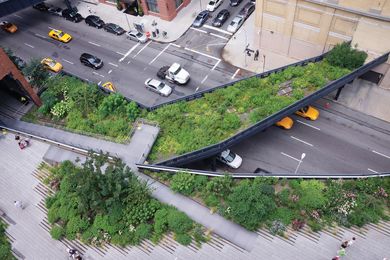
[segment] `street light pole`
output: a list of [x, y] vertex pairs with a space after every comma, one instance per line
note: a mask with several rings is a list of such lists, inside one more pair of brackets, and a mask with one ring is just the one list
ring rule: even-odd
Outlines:
[[301, 161], [300, 159], [299, 162], [295, 170], [294, 174], [296, 174], [302, 162], [306, 155], [305, 153], [302, 153], [301, 157]]
[[263, 54], [263, 68], [262, 72], [264, 72], [265, 68], [266, 56], [267, 55]]

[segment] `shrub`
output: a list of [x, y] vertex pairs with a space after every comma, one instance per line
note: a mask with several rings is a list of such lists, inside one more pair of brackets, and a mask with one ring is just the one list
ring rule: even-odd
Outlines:
[[283, 234], [286, 230], [286, 226], [280, 221], [276, 221], [278, 220], [274, 221], [273, 221], [269, 229], [271, 234], [276, 235], [276, 234], [279, 235], [283, 235]]
[[224, 175], [223, 177], [213, 177], [206, 185], [204, 192], [208, 193], [212, 193], [214, 196], [221, 197], [225, 197], [230, 193], [232, 184], [232, 177], [228, 175]]
[[331, 65], [343, 68], [347, 68], [351, 70], [355, 69], [363, 65], [367, 57], [367, 55], [365, 52], [354, 49], [346, 42], [342, 42], [344, 43], [338, 44], [330, 51], [326, 57], [326, 59]]
[[195, 179], [195, 175], [189, 174], [190, 173], [181, 172], [183, 173], [178, 173], [173, 176], [171, 180], [171, 189], [175, 191], [181, 193], [185, 195], [190, 195], [195, 191], [196, 185]]
[[175, 240], [179, 243], [183, 245], [185, 245], [185, 246], [190, 244], [192, 240], [191, 236], [190, 236], [187, 234], [180, 234], [180, 233], [175, 235]]
[[183, 234], [190, 231], [193, 227], [193, 221], [185, 214], [175, 209], [170, 209], [168, 215], [168, 223], [169, 229], [173, 231], [178, 234]]
[[65, 232], [63, 227], [56, 225], [52, 227], [50, 231], [51, 237], [56, 240], [58, 240], [62, 238], [64, 236]]
[[325, 184], [322, 182], [315, 180], [311, 180], [307, 181], [302, 181], [299, 186], [298, 191], [300, 198], [298, 203], [301, 208], [306, 209], [319, 209], [323, 207], [327, 202], [327, 198], [324, 195]]

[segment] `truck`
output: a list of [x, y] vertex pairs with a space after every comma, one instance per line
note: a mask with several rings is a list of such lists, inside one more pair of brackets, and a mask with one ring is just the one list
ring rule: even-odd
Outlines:
[[157, 76], [161, 79], [165, 79], [172, 83], [175, 83], [181, 85], [188, 83], [190, 76], [188, 72], [182, 68], [180, 64], [176, 63], [174, 63], [170, 66], [164, 66], [157, 72]]

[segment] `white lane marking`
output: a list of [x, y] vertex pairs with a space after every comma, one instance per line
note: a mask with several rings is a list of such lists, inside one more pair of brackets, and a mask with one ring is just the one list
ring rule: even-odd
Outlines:
[[39, 34], [35, 33], [36, 36], [43, 38], [48, 38], [46, 36]]
[[124, 55], [126, 55], [120, 52], [115, 52], [118, 54], [122, 56]]
[[149, 61], [149, 65], [152, 64], [164, 51], [172, 44], [168, 44], [154, 59], [150, 62]]
[[203, 25], [204, 27], [209, 29], [224, 33], [224, 34], [233, 35], [233, 33], [231, 33], [222, 29], [217, 28], [210, 26], [206, 24], [207, 25]]
[[100, 81], [99, 80], [98, 85], [100, 85], [102, 81]]
[[141, 43], [137, 43], [137, 44], [133, 46], [133, 47], [129, 49], [129, 50], [126, 54], [125, 53], [123, 57], [119, 59], [119, 62], [122, 62], [127, 56], [131, 54], [131, 52], [133, 52], [140, 44]]
[[382, 156], [386, 158], [390, 159], [390, 156], [384, 154], [376, 151], [374, 150], [372, 150], [372, 152]]
[[234, 79], [237, 74], [240, 70], [239, 67], [232, 76], [231, 79]]
[[369, 168], [368, 167], [368, 171], [375, 173], [379, 173], [378, 172]]
[[226, 40], [229, 40], [229, 38], [218, 35], [218, 34], [211, 33], [209, 34], [219, 38]]
[[297, 119], [296, 121], [302, 124], [317, 130], [320, 131], [320, 128], [314, 126], [310, 124], [309, 124]]
[[[138, 53], [139, 54], [153, 41], [148, 41], [148, 43], [143, 46], [132, 58], [134, 59], [137, 55], [138, 57]], [[128, 64], [130, 63], [129, 61]]]
[[98, 73], [94, 71], [92, 73], [99, 76], [104, 78], [105, 76]]
[[22, 16], [15, 14], [12, 15], [19, 18], [24, 18]]
[[88, 43], [99, 47], [102, 46], [98, 44], [90, 41], [88, 41]]
[[25, 43], [24, 42], [25, 45], [31, 48], [33, 48], [35, 47], [29, 44]]
[[201, 52], [185, 47], [184, 49], [198, 54], [201, 55], [205, 56], [209, 58], [215, 59], [216, 60], [220, 60], [220, 59], [215, 57]]
[[291, 138], [303, 143], [312, 147], [313, 147], [313, 144], [311, 144], [307, 142], [293, 136], [290, 136]]
[[65, 59], [61, 59], [64, 61], [68, 63], [73, 65], [74, 63]]
[[49, 29], [54, 30], [55, 30], [55, 28], [48, 26]]
[[181, 46], [173, 43], [171, 43], [171, 45], [177, 47], [177, 48], [181, 48]]
[[112, 70], [111, 68], [108, 72], [108, 74], [111, 74]]
[[221, 60], [218, 60], [216, 64], [215, 64], [211, 70], [213, 70], [217, 67]]
[[[201, 82], [202, 85], [206, 80], [208, 77], [208, 76], [207, 74]], [[198, 86], [198, 88], [199, 88], [199, 87]]]
[[114, 64], [110, 62], [107, 64], [109, 64], [115, 67], [119, 67], [118, 66], [117, 64]]
[[190, 29], [201, 32], [202, 33], [203, 33], [207, 34], [208, 32], [204, 30], [199, 29], [192, 27], [190, 27]]
[[281, 152], [281, 154], [294, 160], [299, 162], [302, 161], [294, 157], [283, 152]]

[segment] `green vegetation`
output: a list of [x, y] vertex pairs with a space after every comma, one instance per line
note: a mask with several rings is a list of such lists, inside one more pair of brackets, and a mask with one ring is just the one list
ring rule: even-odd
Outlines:
[[0, 259], [7, 260], [12, 260], [16, 259], [13, 255], [11, 251], [11, 245], [8, 240], [8, 239], [5, 234], [6, 224], [0, 220]]
[[[376, 223], [382, 219], [389, 220], [390, 201], [388, 197], [390, 190], [390, 178], [371, 178], [355, 180], [329, 180], [325, 181], [311, 180], [282, 180], [260, 177], [253, 180], [233, 181], [231, 176], [217, 177], [202, 181], [203, 185], [196, 185], [194, 180], [202, 176], [195, 176], [188, 173], [181, 173], [173, 175], [162, 173], [149, 173], [155, 178], [160, 179], [164, 176], [163, 181], [176, 191], [191, 196], [212, 208], [216, 208], [219, 213], [250, 230], [255, 230], [264, 225], [268, 226], [271, 232], [275, 234], [282, 234], [286, 230], [286, 226], [291, 225], [293, 229], [298, 230], [307, 225], [315, 232], [325, 227], [337, 224], [348, 227], [355, 225], [360, 227], [368, 223]], [[187, 187], [180, 190], [176, 187]]]
[[353, 70], [363, 65], [367, 57], [367, 53], [363, 51], [357, 51], [356, 49], [352, 49], [348, 43], [344, 42], [335, 46], [329, 54], [327, 55], [326, 60], [333, 66], [335, 66], [348, 69]]
[[25, 120], [42, 121], [44, 122], [49, 120], [63, 126], [63, 127], [83, 133], [96, 134], [113, 138], [117, 141], [121, 142], [127, 139], [131, 128], [131, 124], [138, 116], [140, 112], [135, 102], [128, 103], [120, 94], [113, 94], [106, 96], [100, 91], [96, 85], [83, 82], [75, 78], [66, 76], [56, 76], [46, 81], [47, 90], [42, 93], [41, 98], [44, 104], [37, 110], [33, 110], [24, 118]]
[[87, 160], [80, 168], [68, 161], [55, 168], [51, 169], [51, 174], [46, 181], [53, 189], [57, 189], [56, 193], [46, 199], [46, 205], [48, 209], [48, 221], [53, 225], [50, 233], [55, 240], [64, 237], [71, 239], [79, 239], [85, 243], [99, 246], [105, 243], [111, 243], [122, 246], [139, 244], [142, 240], [151, 238], [156, 244], [166, 232], [174, 232], [176, 240], [180, 243], [187, 245], [194, 239], [199, 243], [203, 241], [203, 232], [199, 232], [199, 227], [186, 215], [173, 207], [162, 204], [150, 196], [150, 191], [146, 183], [142, 182], [119, 160], [109, 163], [106, 155], [91, 155], [91, 159]]

